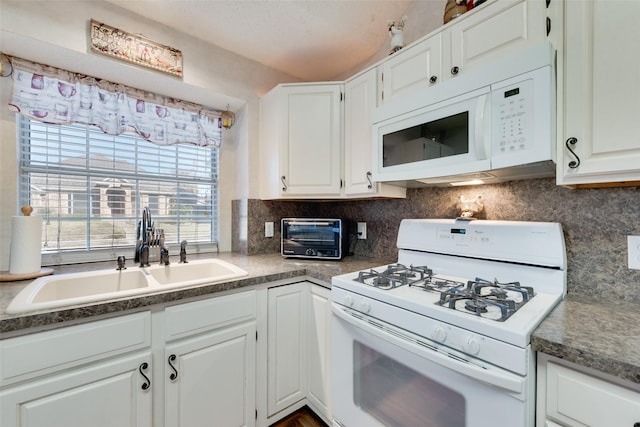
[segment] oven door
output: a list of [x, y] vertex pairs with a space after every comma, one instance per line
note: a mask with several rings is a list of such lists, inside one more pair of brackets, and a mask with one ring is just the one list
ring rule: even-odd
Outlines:
[[334, 302], [332, 306], [333, 364], [332, 379], [334, 418], [333, 427], [387, 426], [402, 427], [478, 427], [508, 425], [520, 427], [532, 427], [534, 423], [534, 381], [493, 366], [477, 361], [453, 350], [439, 348], [428, 340], [351, 310]]

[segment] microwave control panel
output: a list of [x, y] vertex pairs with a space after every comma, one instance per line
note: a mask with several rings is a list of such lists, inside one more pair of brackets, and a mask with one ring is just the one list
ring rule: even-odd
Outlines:
[[531, 124], [533, 119], [533, 80], [529, 79], [492, 91], [494, 109], [493, 114], [497, 121], [494, 130], [494, 153], [513, 153], [531, 148], [534, 137]]

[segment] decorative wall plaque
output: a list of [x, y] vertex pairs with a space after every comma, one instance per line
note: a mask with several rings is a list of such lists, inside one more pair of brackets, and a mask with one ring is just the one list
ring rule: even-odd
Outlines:
[[179, 50], [152, 41], [144, 37], [126, 32], [96, 21], [92, 19], [90, 23], [90, 45], [92, 51], [156, 70], [182, 77], [182, 54]]

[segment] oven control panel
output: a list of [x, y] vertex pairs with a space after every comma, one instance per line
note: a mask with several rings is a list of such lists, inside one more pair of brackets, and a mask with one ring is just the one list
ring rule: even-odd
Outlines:
[[[477, 220], [469, 221], [449, 219], [403, 219], [398, 234], [397, 245], [400, 250], [408, 250], [504, 261], [552, 267], [562, 269], [566, 267], [566, 258], [562, 228], [559, 223], [543, 222]], [[523, 240], [529, 243], [523, 246]]]
[[492, 240], [489, 232], [485, 230], [471, 230], [465, 227], [445, 227], [438, 230], [438, 240], [443, 241], [449, 241], [457, 243], [467, 243], [476, 245], [489, 244], [493, 241]]

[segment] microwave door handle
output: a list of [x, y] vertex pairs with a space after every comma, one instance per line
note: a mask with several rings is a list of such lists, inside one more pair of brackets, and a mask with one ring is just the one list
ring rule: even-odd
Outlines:
[[[332, 305], [332, 311], [335, 316], [354, 327], [376, 336], [384, 335], [384, 339], [410, 352], [420, 355], [424, 358], [468, 377], [506, 390], [517, 395], [520, 399], [524, 392], [524, 380], [515, 375], [500, 371], [496, 369], [489, 370], [464, 361], [456, 360], [454, 355], [439, 351], [433, 350], [404, 338], [398, 334], [387, 332], [375, 326], [371, 325], [368, 321], [359, 319], [352, 316], [334, 302]], [[377, 320], [374, 324], [381, 324]], [[361, 318], [367, 318], [363, 314]]]
[[479, 96], [476, 101], [474, 130], [475, 140], [475, 147], [476, 159], [483, 160], [489, 158], [490, 146], [490, 119], [489, 103], [490, 91], [489, 93]]

